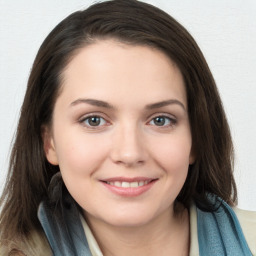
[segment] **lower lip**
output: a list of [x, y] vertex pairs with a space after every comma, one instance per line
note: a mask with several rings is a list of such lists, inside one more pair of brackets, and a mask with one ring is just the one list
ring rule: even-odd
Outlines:
[[151, 189], [154, 184], [155, 184], [157, 180], [154, 180], [147, 184], [142, 186], [136, 187], [131, 187], [127, 188], [114, 186], [106, 183], [104, 182], [102, 182], [103, 185], [113, 193], [119, 195], [119, 196], [128, 197], [135, 197], [140, 195], [146, 192], [150, 189]]

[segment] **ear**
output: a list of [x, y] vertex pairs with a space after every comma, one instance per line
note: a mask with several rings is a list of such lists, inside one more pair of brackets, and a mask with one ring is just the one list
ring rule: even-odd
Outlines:
[[195, 155], [191, 152], [190, 156], [189, 157], [189, 163], [190, 165], [194, 164], [194, 163], [196, 159]]
[[196, 159], [196, 155], [194, 147], [192, 146], [189, 158], [189, 164], [191, 165], [195, 163]]
[[45, 154], [46, 157], [49, 163], [53, 165], [59, 165], [58, 160], [55, 148], [54, 141], [51, 130], [50, 130], [48, 126], [43, 126], [42, 129], [42, 134], [43, 146]]

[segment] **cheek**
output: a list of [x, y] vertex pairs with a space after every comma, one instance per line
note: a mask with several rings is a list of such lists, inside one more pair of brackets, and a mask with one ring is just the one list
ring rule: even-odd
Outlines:
[[191, 142], [190, 137], [188, 137], [184, 136], [183, 138], [179, 137], [180, 138], [172, 138], [163, 140], [162, 143], [159, 140], [158, 146], [154, 148], [154, 152], [158, 153], [158, 157], [163, 165], [170, 167], [172, 166], [176, 168], [179, 167], [188, 166], [189, 164], [190, 155], [191, 151]]
[[89, 136], [80, 136], [77, 139], [76, 136], [65, 136], [58, 145], [57, 151], [59, 163], [59, 165], [63, 180], [69, 192], [80, 205], [85, 201], [87, 201], [85, 197], [80, 195], [91, 195], [91, 193], [95, 193], [94, 189], [95, 189], [91, 182], [93, 180], [94, 175], [104, 161], [107, 155], [108, 147], [107, 143], [103, 143], [102, 139], [98, 138], [95, 135], [93, 139]]
[[57, 155], [59, 162], [60, 169], [63, 175], [69, 175], [73, 177], [79, 177], [91, 175], [96, 168], [102, 163], [106, 157], [108, 149], [108, 145], [98, 136], [79, 136], [76, 134], [70, 135], [66, 134], [65, 138], [60, 138], [57, 149]]
[[178, 193], [185, 181], [188, 173], [191, 145], [190, 137], [186, 137], [171, 138], [168, 140], [162, 141], [154, 150], [157, 163], [164, 170], [166, 177], [166, 182], [167, 187], [166, 188], [169, 192], [174, 190]]

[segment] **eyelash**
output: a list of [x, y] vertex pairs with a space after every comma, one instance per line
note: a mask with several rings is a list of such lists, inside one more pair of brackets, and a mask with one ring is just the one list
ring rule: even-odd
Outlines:
[[[148, 123], [149, 124], [154, 126], [158, 128], [168, 128], [172, 127], [177, 124], [177, 122], [176, 118], [172, 117], [171, 117], [168, 115], [160, 114], [162, 115], [157, 115], [152, 118], [151, 119]], [[151, 124], [152, 122], [157, 121], [155, 120], [160, 118], [160, 119], [164, 119], [164, 123], [163, 125]], [[168, 122], [168, 124], [166, 124], [166, 119]]]
[[[89, 129], [99, 129], [99, 127], [106, 126], [110, 123], [106, 120], [107, 119], [99, 115], [95, 114], [91, 114], [89, 115], [88, 115], [84, 117], [80, 120], [79, 119], [79, 123], [83, 124], [83, 125]], [[94, 119], [100, 119], [100, 123], [104, 122], [104, 124], [98, 125], [91, 125], [88, 123], [86, 122], [90, 122], [90, 118], [91, 120]]]
[[[102, 128], [109, 125], [110, 124], [105, 118], [100, 115], [96, 114], [90, 114], [90, 115], [83, 117], [79, 122], [89, 129], [97, 129]], [[152, 118], [151, 118], [149, 122], [146, 123], [149, 125], [151, 125], [161, 129], [168, 128], [172, 127], [177, 124], [177, 122], [176, 118], [172, 117], [168, 116], [170, 115], [158, 114], [160, 115], [156, 115]], [[91, 120], [93, 119], [99, 119], [101, 120], [97, 120], [101, 123], [95, 125], [92, 125], [87, 122], [93, 121]], [[154, 122], [158, 120], [156, 119], [164, 119], [164, 124], [162, 125], [158, 125]], [[168, 124], [166, 124], [166, 121], [168, 121]], [[105, 123], [102, 124], [102, 121], [103, 122]], [[152, 123], [153, 121], [153, 125]]]

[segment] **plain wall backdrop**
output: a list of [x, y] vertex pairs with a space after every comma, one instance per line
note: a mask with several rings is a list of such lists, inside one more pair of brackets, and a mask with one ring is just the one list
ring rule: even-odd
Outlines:
[[[234, 142], [236, 154], [235, 169], [235, 177], [237, 182], [240, 208], [256, 210], [256, 172], [254, 160], [256, 160], [256, 138], [255, 134], [256, 118], [256, 1], [252, 0], [185, 0], [181, 1], [175, 0], [152, 0], [147, 2], [159, 7], [167, 12], [184, 25], [196, 40], [204, 54], [217, 83], [220, 92], [230, 125]], [[26, 0], [18, 1], [0, 0], [0, 125], [0, 193], [1, 193], [7, 172], [10, 149], [17, 123], [20, 109], [26, 89], [26, 85], [32, 64], [39, 47], [46, 36], [61, 20], [74, 11], [85, 8], [95, 1], [87, 0]]]

